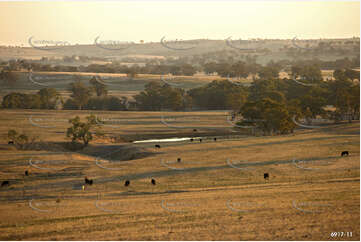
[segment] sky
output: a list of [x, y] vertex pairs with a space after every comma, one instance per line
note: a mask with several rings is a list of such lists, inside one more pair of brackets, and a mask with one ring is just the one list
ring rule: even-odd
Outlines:
[[225, 39], [229, 37], [233, 39], [265, 38], [272, 39], [290, 39], [295, 37], [299, 39], [338, 38], [360, 37], [360, 2], [292, 1], [288, 2], [282, 1], [153, 1], [147, 1], [116, 1], [38, 2], [0, 2], [0, 45], [18, 45], [29, 46], [28, 40], [31, 36], [37, 40], [66, 41], [71, 44], [93, 44], [96, 36], [103, 40], [140, 42], [140, 40], [158, 42], [163, 36], [167, 40], [184, 39]]

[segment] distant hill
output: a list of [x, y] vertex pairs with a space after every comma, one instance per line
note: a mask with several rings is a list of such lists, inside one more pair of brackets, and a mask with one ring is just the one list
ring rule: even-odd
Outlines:
[[[257, 55], [257, 61], [264, 64], [270, 60], [292, 59], [293, 57], [286, 53], [291, 50], [298, 50], [310, 53], [310, 57], [315, 57], [325, 60], [333, 60], [348, 57], [355, 57], [359, 52], [360, 38], [348, 38], [346, 39], [316, 39], [310, 40], [288, 39], [265, 39], [243, 40], [212, 40], [204, 39], [181, 41], [168, 41], [148, 43], [124, 43], [114, 46], [103, 45], [102, 43], [89, 45], [72, 45], [53, 50], [42, 50], [31, 47], [12, 47], [0, 46], [0, 60], [19, 59], [40, 59], [43, 57], [52, 58], [59, 58], [65, 56], [84, 56], [105, 58], [110, 61], [113, 60], [121, 60], [126, 57], [142, 59], [162, 59], [170, 57], [177, 58], [198, 55], [204, 55], [211, 52], [232, 52], [236, 54], [253, 55]], [[319, 53], [315, 55], [311, 50], [316, 48]], [[257, 52], [251, 50], [257, 48]], [[321, 53], [320, 50], [326, 50]]]

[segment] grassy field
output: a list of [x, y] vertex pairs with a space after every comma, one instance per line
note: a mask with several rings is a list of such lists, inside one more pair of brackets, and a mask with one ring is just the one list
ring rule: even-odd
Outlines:
[[[85, 111], [0, 110], [0, 181], [10, 180], [10, 187], [0, 187], [0, 240], [353, 240], [358, 241], [360, 237], [360, 150], [359, 123], [331, 125], [320, 129], [297, 129], [293, 135], [261, 137], [247, 136], [245, 131], [232, 129], [225, 112], [91, 112], [108, 121], [101, 127], [107, 136], [95, 140], [86, 148], [77, 152], [71, 152], [63, 148], [68, 119], [78, 115], [83, 119], [90, 113]], [[11, 128], [39, 138], [38, 150], [17, 150], [7, 143], [6, 133]], [[139, 143], [135, 144], [129, 141], [170, 137], [202, 137], [202, 143], [198, 138], [193, 141]], [[94, 180], [94, 184], [82, 190], [85, 176]], [[331, 238], [331, 232], [344, 232], [343, 236]], [[347, 149], [351, 155], [341, 158], [340, 153]], [[127, 178], [131, 183], [127, 188], [123, 185]], [[23, 176], [25, 170], [30, 170], [30, 176]], [[269, 173], [269, 180], [264, 180], [264, 173]], [[153, 178], [157, 181], [155, 186], [149, 182]], [[161, 148], [155, 148], [154, 144], [160, 144]]]

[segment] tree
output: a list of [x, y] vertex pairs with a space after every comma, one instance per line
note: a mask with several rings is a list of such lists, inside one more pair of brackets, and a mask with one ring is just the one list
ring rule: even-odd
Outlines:
[[245, 62], [241, 61], [237, 61], [239, 62], [234, 63], [231, 68], [232, 70], [232, 74], [233, 72], [235, 76], [239, 78], [241, 77], [243, 78], [247, 78], [250, 73], [250, 70], [249, 72], [248, 67]]
[[213, 62], [207, 62], [209, 63], [205, 63], [203, 66], [203, 70], [207, 75], [208, 73], [208, 75], [213, 73], [216, 72], [217, 72], [217, 63]]
[[7, 108], [22, 108], [23, 106], [24, 94], [18, 93], [11, 93], [3, 97], [2, 106], [2, 107]]
[[15, 130], [9, 130], [8, 133], [8, 138], [13, 141], [15, 141], [17, 136], [17, 131]]
[[303, 80], [311, 81], [313, 83], [318, 82], [323, 80], [320, 68], [317, 64], [297, 63], [291, 67], [292, 73], [293, 78], [297, 78], [299, 77]]
[[207, 109], [231, 109], [235, 108], [238, 109], [244, 102], [247, 95], [244, 87], [235, 84], [227, 80], [217, 81], [215, 80], [205, 86], [189, 90], [187, 93], [192, 99], [193, 105]]
[[278, 79], [279, 77], [279, 73], [280, 69], [278, 67], [274, 66], [267, 66], [265, 67], [261, 67], [259, 71], [258, 72], [259, 77], [264, 80], [271, 80]]
[[12, 140], [17, 149], [28, 149], [32, 147], [38, 137], [25, 134], [26, 133], [19, 133], [15, 130], [9, 130], [8, 133], [8, 138]]
[[35, 94], [12, 93], [11, 93], [3, 97], [2, 106], [4, 108], [8, 108], [19, 109], [23, 108], [24, 109], [29, 109], [33, 108], [36, 109], [40, 109], [41, 107], [41, 101], [39, 95]]
[[106, 96], [104, 97], [100, 97], [90, 98], [88, 102], [84, 107], [85, 109], [96, 110], [110, 110], [114, 111], [125, 110], [125, 106], [122, 101], [122, 100], [116, 97], [112, 96]]
[[89, 81], [92, 86], [93, 89], [98, 97], [101, 96], [106, 96], [108, 92], [106, 85], [105, 85], [99, 81], [98, 82], [97, 78], [101, 80], [100, 77], [93, 76], [90, 80], [91, 81]]
[[286, 134], [292, 132], [296, 125], [293, 123], [291, 115], [287, 108], [288, 107], [284, 104], [268, 98], [264, 98], [261, 100], [248, 102], [244, 104], [240, 111], [243, 118], [247, 120], [248, 125], [250, 124], [254, 126], [258, 129], [262, 130], [264, 135], [282, 134]]
[[181, 67], [181, 73], [186, 76], [193, 76], [196, 72], [196, 70], [192, 65], [188, 64], [183, 64]]
[[69, 120], [69, 122], [73, 125], [67, 129], [67, 137], [69, 137], [72, 139], [72, 143], [74, 143], [79, 140], [83, 142], [84, 146], [87, 146], [89, 142], [93, 139], [93, 134], [92, 136], [91, 128], [96, 125], [96, 117], [93, 115], [86, 117], [87, 118], [87, 122], [81, 122], [79, 117], [77, 116], [74, 118]]
[[17, 80], [18, 80], [18, 76], [12, 71], [8, 70], [2, 70], [0, 73], [0, 80], [3, 81], [4, 84], [8, 85], [12, 85], [16, 84]]
[[39, 95], [41, 103], [41, 108], [46, 109], [55, 109], [56, 104], [59, 97], [59, 93], [53, 88], [42, 88], [37, 94]]
[[161, 84], [158, 82], [151, 82], [146, 84], [145, 90], [139, 93], [138, 95], [134, 96], [137, 106], [142, 110], [161, 110], [162, 108], [176, 110], [182, 110], [185, 106], [184, 102], [185, 94], [184, 90], [178, 88], [174, 88], [167, 84]]
[[340, 115], [342, 119], [348, 118], [350, 122], [355, 116], [355, 114], [359, 113], [359, 101], [360, 84], [353, 84], [350, 80], [345, 80], [341, 77], [338, 78], [341, 78], [334, 81], [330, 81], [328, 84], [329, 89], [329, 93], [328, 102], [336, 107], [336, 112]]
[[78, 81], [74, 83], [71, 83], [70, 86], [69, 91], [71, 91], [72, 92], [71, 97], [72, 97], [74, 102], [80, 111], [85, 104], [86, 106], [86, 104], [91, 96], [91, 92], [90, 88], [86, 87], [82, 82]]
[[265, 97], [265, 94], [276, 90], [277, 87], [276, 84], [275, 80], [274, 80], [258, 79], [260, 80], [255, 80], [252, 84], [249, 89], [249, 100], [254, 101], [260, 100]]

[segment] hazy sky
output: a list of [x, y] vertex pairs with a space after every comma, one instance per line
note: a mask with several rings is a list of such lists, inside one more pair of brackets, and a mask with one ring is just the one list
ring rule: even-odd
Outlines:
[[313, 2], [255, 1], [251, 2], [243, 1], [149, 1], [94, 2], [77, 1], [79, 2], [0, 2], [0, 44], [23, 44], [29, 46], [27, 42], [31, 36], [38, 40], [68, 41], [72, 44], [93, 44], [96, 37], [100, 35], [102, 40], [132, 41], [137, 42], [141, 40], [159, 42], [164, 35], [168, 39], [195, 39], [199, 38], [226, 39], [232, 35], [232, 39], [265, 38], [292, 38], [296, 36], [300, 39], [309, 38], [338, 38], [360, 36], [360, 2]]

